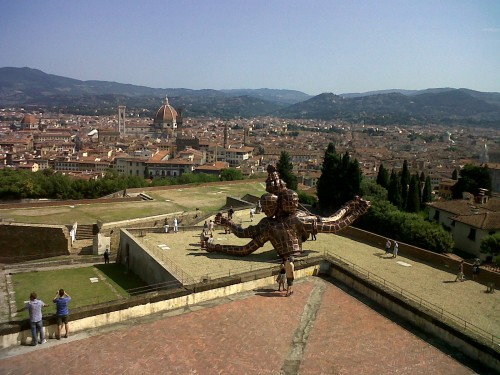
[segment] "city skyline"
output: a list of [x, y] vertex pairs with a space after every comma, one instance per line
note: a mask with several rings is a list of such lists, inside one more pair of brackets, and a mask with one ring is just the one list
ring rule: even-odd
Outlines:
[[437, 87], [467, 88], [480, 91], [500, 91], [500, 3], [493, 1], [422, 1], [416, 2], [372, 1], [252, 1], [177, 2], [152, 0], [139, 3], [123, 3], [118, 1], [73, 3], [61, 1], [26, 3], [0, 0], [3, 10], [0, 16], [0, 66], [31, 67], [52, 74], [83, 80], [113, 81], [160, 88], [218, 89], [263, 88], [298, 90], [314, 96], [323, 92], [343, 93], [390, 89], [416, 90]]

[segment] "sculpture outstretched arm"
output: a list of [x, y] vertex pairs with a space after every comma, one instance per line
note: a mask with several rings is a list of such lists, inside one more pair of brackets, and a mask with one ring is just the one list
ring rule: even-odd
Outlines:
[[253, 239], [247, 244], [242, 246], [234, 245], [208, 244], [205, 250], [208, 252], [214, 252], [240, 256], [244, 256], [254, 252], [265, 244], [269, 239], [264, 235], [260, 235]]
[[[358, 218], [367, 212], [370, 207], [370, 202], [356, 196], [356, 199], [347, 203], [347, 212], [338, 220], [331, 220], [323, 221], [316, 223], [306, 223], [306, 230], [311, 230], [315, 229], [319, 233], [335, 233], [341, 230], [350, 225]], [[313, 227], [316, 225], [316, 228]], [[338, 210], [340, 211], [344, 209]]]
[[215, 217], [215, 224], [227, 226], [231, 231], [235, 235], [240, 238], [253, 238], [261, 232], [262, 222], [264, 219], [256, 225], [243, 228], [239, 225], [236, 224], [231, 220], [225, 217], [224, 218], [220, 212]]

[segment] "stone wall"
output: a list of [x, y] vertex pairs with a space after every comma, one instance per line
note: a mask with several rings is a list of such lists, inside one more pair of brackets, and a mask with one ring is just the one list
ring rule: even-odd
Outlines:
[[0, 223], [0, 246], [1, 252], [0, 259], [0, 263], [13, 263], [63, 255], [68, 255], [71, 242], [68, 229], [63, 225], [24, 224], [19, 223], [3, 224]]

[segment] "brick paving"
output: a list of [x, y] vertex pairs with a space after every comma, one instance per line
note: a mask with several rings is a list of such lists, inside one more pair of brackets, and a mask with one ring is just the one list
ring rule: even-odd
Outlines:
[[321, 279], [309, 277], [298, 281], [293, 296], [287, 298], [275, 291], [276, 285], [168, 313], [155, 315], [90, 332], [78, 333], [65, 340], [51, 340], [43, 346], [17, 348], [0, 352], [0, 374], [193, 374], [448, 374], [473, 374], [473, 371], [375, 311], [337, 287]]

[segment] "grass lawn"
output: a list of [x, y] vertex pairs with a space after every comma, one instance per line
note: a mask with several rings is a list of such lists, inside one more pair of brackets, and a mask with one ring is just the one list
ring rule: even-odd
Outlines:
[[[145, 285], [138, 277], [132, 274], [125, 274], [123, 265], [113, 263], [108, 265], [102, 265], [79, 268], [60, 269], [20, 273], [12, 275], [13, 286], [15, 291], [16, 305], [18, 309], [23, 307], [31, 292], [35, 291], [40, 299], [50, 306], [44, 309], [45, 316], [55, 312], [55, 305], [51, 302], [59, 289], [63, 288], [71, 297], [70, 309], [124, 298], [128, 296], [125, 290]], [[17, 315], [18, 319], [28, 318], [27, 310]], [[97, 277], [99, 281], [93, 284], [89, 279]]]
[[146, 192], [155, 199], [151, 201], [130, 202], [124, 203], [80, 204], [64, 206], [38, 207], [21, 209], [0, 209], [0, 217], [13, 220], [22, 223], [59, 224], [71, 224], [77, 221], [81, 224], [93, 224], [98, 220], [105, 223], [184, 211], [193, 211], [197, 208], [206, 213], [216, 212], [225, 204], [227, 195], [240, 198], [247, 194], [259, 196], [265, 193], [265, 184], [261, 181], [249, 180], [248, 183], [233, 183], [229, 182], [218, 185], [193, 186], [180, 184], [178, 189], [158, 190]]

